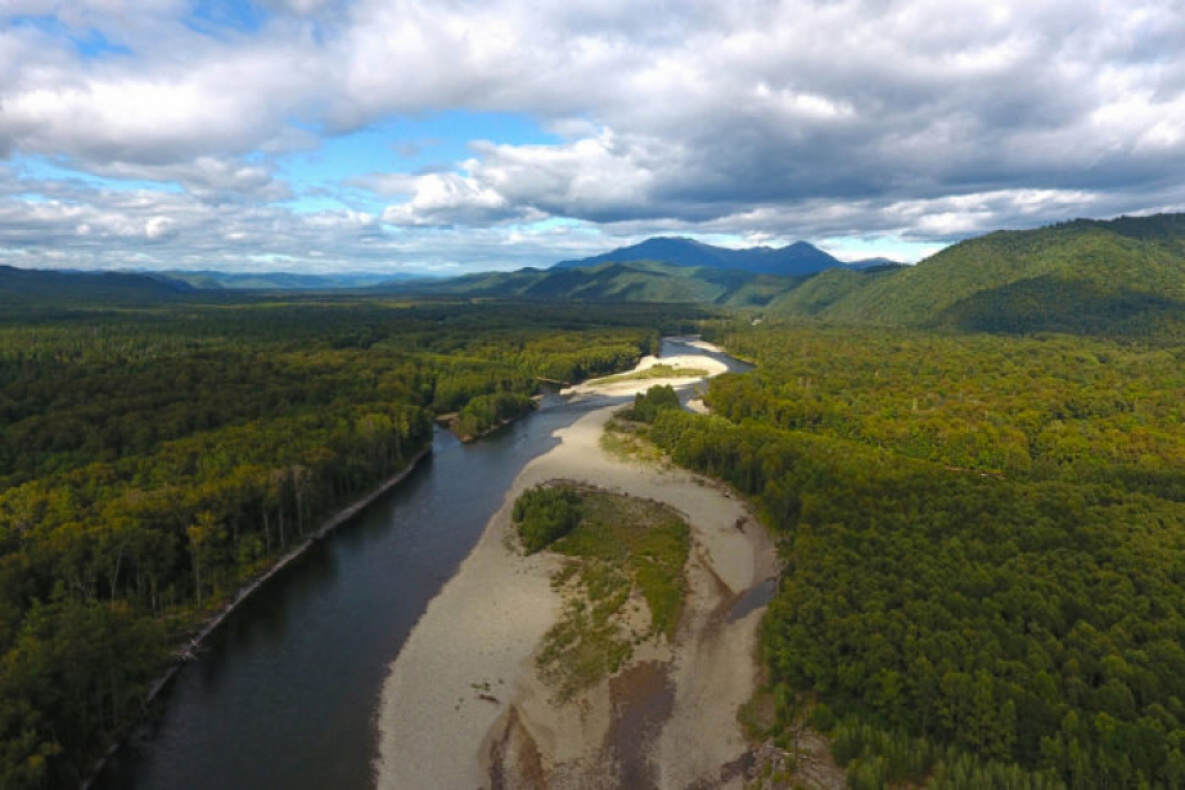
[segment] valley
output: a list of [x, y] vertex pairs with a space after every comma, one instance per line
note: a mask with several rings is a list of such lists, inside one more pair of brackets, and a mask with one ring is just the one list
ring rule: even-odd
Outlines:
[[[146, 277], [0, 271], [6, 313], [0, 321], [0, 519], [4, 784], [64, 786], [87, 779], [113, 744], [133, 738], [107, 765], [96, 786], [168, 787], [193, 780], [195, 763], [215, 759], [208, 785], [367, 786], [419, 786], [428, 776], [529, 786], [617, 784], [768, 786], [1076, 787], [1172, 786], [1185, 774], [1179, 574], [1185, 550], [1185, 439], [1181, 220], [1164, 216], [1069, 224], [966, 240], [913, 267], [832, 268], [800, 278], [657, 262], [609, 262], [430, 283], [443, 291], [212, 291]], [[689, 530], [685, 570], [661, 575], [687, 591], [681, 615], [649, 634], [642, 606], [610, 608], [596, 640], [611, 661], [557, 698], [555, 681], [580, 654], [545, 647], [572, 595], [556, 579], [565, 544], [522, 557], [509, 518], [518, 492], [553, 480], [673, 506]], [[377, 483], [400, 474], [430, 446], [432, 454], [381, 502], [409, 501], [417, 528], [403, 527], [399, 507], [378, 504], [309, 548], [244, 602], [239, 593]], [[290, 765], [250, 760], [275, 740], [309, 745]], [[312, 636], [348, 625], [350, 651], [314, 650]], [[270, 735], [268, 721], [297, 687], [303, 711]], [[147, 689], [176, 670], [154, 713], [142, 711]], [[191, 638], [235, 601], [238, 609], [199, 644]], [[341, 724], [327, 751], [316, 744], [325, 715]], [[431, 426], [446, 414], [470, 446]], [[392, 607], [362, 618], [353, 607], [378, 599]], [[329, 695], [324, 673], [357, 676]], [[660, 341], [694, 331], [704, 340]], [[417, 566], [419, 544], [435, 559]]]

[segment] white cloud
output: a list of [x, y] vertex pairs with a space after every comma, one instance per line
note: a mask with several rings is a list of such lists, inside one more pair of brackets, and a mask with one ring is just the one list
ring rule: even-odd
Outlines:
[[[452, 245], [457, 262], [477, 263], [510, 240], [527, 248], [553, 236], [523, 233], [531, 221], [560, 216], [613, 239], [651, 231], [816, 238], [887, 233], [897, 238], [945, 240], [997, 227], [1183, 205], [1185, 149], [1185, 8], [1169, 0], [1021, 1], [955, 5], [944, 0], [750, 1], [699, 0], [662, 6], [621, 0], [267, 0], [268, 15], [256, 31], [191, 23], [191, 4], [176, 0], [8, 0], [0, 11], [0, 157], [42, 156], [77, 171], [115, 179], [180, 185], [183, 191], [79, 189], [62, 182], [36, 184], [42, 203], [28, 201], [32, 180], [0, 186], [0, 239], [46, 253], [57, 246], [103, 258], [114, 239], [152, 239], [154, 254], [234, 256], [246, 245], [300, 258], [342, 243], [341, 263], [413, 254], [443, 266], [408, 237]], [[341, 172], [340, 181], [371, 190], [376, 204], [355, 215], [295, 214], [278, 205], [294, 192], [276, 173], [287, 152], [312, 149], [323, 134], [355, 129], [391, 117], [457, 108], [529, 115], [561, 139], [551, 145], [475, 141], [470, 158], [430, 174]], [[80, 41], [96, 36], [124, 50], [89, 56], [49, 26], [3, 24], [15, 14], [54, 16]], [[159, 216], [170, 234], [150, 236], [147, 224]], [[298, 241], [268, 237], [291, 232]]]
[[201, 199], [215, 202], [226, 201], [240, 201], [250, 198], [268, 202], [284, 201], [292, 197], [292, 192], [286, 184], [275, 179], [269, 167], [234, 160], [203, 156], [186, 163], [155, 166], [119, 162], [100, 164], [89, 169], [96, 174], [111, 178], [179, 184]]
[[151, 240], [157, 240], [169, 238], [177, 232], [173, 227], [173, 222], [169, 218], [161, 216], [155, 216], [148, 220], [145, 225], [144, 232], [146, 237]]

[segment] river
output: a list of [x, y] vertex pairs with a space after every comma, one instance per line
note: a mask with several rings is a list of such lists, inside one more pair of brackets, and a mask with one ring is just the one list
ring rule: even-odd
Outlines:
[[[419, 616], [474, 546], [491, 515], [498, 509], [516, 476], [529, 461], [555, 445], [554, 432], [611, 400], [596, 397], [573, 403], [549, 393], [536, 412], [475, 443], [464, 445], [446, 431], [436, 432], [432, 454], [400, 484], [285, 569], [235, 611], [207, 640], [195, 661], [183, 668], [160, 698], [160, 710], [132, 741], [118, 751], [92, 786], [103, 789], [183, 790], [372, 788], [372, 764], [378, 747], [374, 716], [387, 670]], [[740, 372], [750, 367], [733, 359], [664, 339], [662, 354], [707, 353]]]

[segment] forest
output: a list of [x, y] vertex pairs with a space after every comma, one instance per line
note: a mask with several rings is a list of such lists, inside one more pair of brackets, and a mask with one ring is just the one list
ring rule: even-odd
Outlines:
[[479, 432], [528, 407], [541, 379], [570, 381], [629, 368], [667, 332], [686, 329], [697, 308], [531, 306], [342, 296], [174, 296], [166, 302], [126, 295], [117, 302], [78, 298], [14, 302], [0, 321], [0, 788], [78, 785], [100, 754], [144, 714], [145, 692], [201, 623], [332, 514], [401, 470], [431, 443], [433, 416], [459, 411], [466, 431]]
[[786, 746], [804, 721], [828, 733], [853, 787], [898, 786], [1032, 788], [1185, 787], [1185, 348], [1050, 335], [1028, 337], [833, 327], [791, 322], [713, 322], [708, 335], [759, 366], [752, 373], [714, 378], [706, 398], [711, 417], [661, 407], [636, 410], [651, 422], [649, 438], [681, 464], [723, 479], [750, 497], [777, 538], [786, 566], [764, 624], [763, 651], [778, 712], [770, 734]]
[[1170, 335], [1117, 340], [1046, 333], [1020, 335], [836, 326], [769, 316], [762, 322], [687, 305], [555, 303], [344, 295], [128, 294], [117, 299], [31, 297], [9, 302], [0, 323], [0, 787], [65, 786], [84, 778], [97, 757], [144, 715], [144, 692], [207, 618], [335, 512], [406, 467], [431, 441], [433, 417], [455, 413], [457, 432], [475, 436], [528, 408], [542, 381], [571, 381], [628, 368], [666, 333], [695, 330], [758, 365], [754, 372], [714, 378], [706, 397], [712, 416], [685, 414], [671, 391], [658, 389], [635, 400], [630, 416], [649, 424], [648, 437], [678, 463], [725, 480], [750, 498], [777, 538], [786, 566], [763, 627], [763, 653], [777, 714], [767, 735], [788, 748], [804, 723], [828, 734], [853, 787], [899, 786], [1036, 788], [1185, 787], [1185, 350]]

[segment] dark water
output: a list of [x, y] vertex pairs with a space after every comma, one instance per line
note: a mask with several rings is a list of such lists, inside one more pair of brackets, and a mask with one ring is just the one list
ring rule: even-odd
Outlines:
[[[555, 445], [554, 431], [610, 401], [600, 398], [572, 404], [550, 394], [538, 412], [475, 444], [463, 445], [446, 432], [436, 433], [433, 454], [389, 494], [313, 548], [243, 604], [206, 643], [198, 660], [181, 671], [162, 698], [161, 712], [135, 741], [121, 749], [93, 786], [104, 789], [186, 790], [367, 788], [373, 785], [372, 762], [378, 748], [374, 717], [387, 670], [419, 616], [474, 545], [518, 473], [532, 459]], [[663, 356], [692, 350], [665, 342]], [[748, 367], [730, 358], [712, 354], [739, 371]]]
[[[776, 577], [771, 577], [754, 586], [740, 596], [729, 612], [727, 622], [731, 623], [742, 619], [757, 609], [767, 605], [771, 602], [777, 589], [777, 581]], [[758, 528], [753, 525], [749, 528]]]

